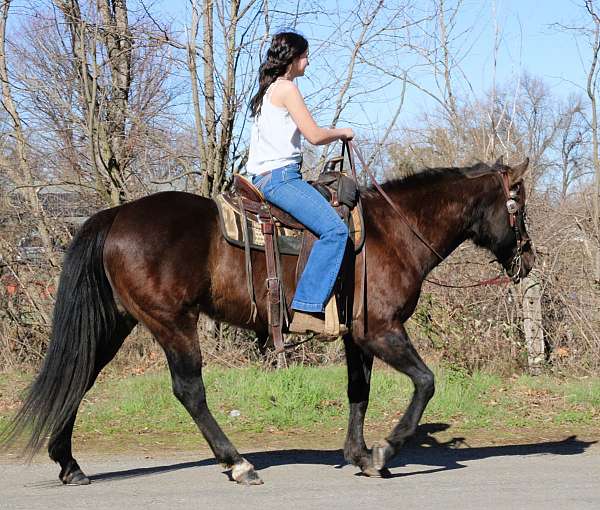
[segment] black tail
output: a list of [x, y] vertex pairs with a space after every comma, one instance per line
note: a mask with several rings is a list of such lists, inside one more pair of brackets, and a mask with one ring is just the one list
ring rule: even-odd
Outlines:
[[117, 311], [111, 288], [103, 268], [103, 249], [106, 237], [117, 212], [115, 208], [99, 212], [86, 221], [74, 238], [65, 256], [56, 297], [50, 343], [40, 372], [31, 386], [21, 409], [0, 436], [0, 443], [8, 444], [18, 437], [26, 427], [31, 427], [26, 450], [31, 456], [42, 447], [48, 436], [61, 430], [76, 411], [85, 393], [95, 368], [96, 355], [102, 347], [102, 341], [108, 341], [115, 331], [117, 322]]

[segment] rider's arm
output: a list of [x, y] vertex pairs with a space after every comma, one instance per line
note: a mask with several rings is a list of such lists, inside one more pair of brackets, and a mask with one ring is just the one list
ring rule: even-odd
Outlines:
[[287, 109], [298, 128], [306, 140], [314, 145], [323, 145], [341, 139], [353, 139], [353, 133], [350, 128], [336, 128], [332, 129], [319, 127], [316, 123], [308, 109], [301, 94], [294, 82], [286, 81], [279, 86], [278, 96], [275, 104], [279, 102]]

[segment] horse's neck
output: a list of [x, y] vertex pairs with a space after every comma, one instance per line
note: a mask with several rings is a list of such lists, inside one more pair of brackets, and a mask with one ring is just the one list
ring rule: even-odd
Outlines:
[[[391, 193], [392, 200], [407, 212], [406, 218], [430, 246], [428, 246], [413, 233], [409, 234], [412, 239], [413, 253], [424, 276], [440, 263], [448, 256], [464, 241], [469, 237], [474, 213], [474, 209], [481, 194], [475, 191], [477, 187], [471, 179], [457, 179], [444, 185], [444, 192], [437, 196], [432, 196], [432, 192], [425, 185], [408, 190], [399, 189]], [[398, 219], [394, 213], [390, 211], [389, 220], [397, 223]]]

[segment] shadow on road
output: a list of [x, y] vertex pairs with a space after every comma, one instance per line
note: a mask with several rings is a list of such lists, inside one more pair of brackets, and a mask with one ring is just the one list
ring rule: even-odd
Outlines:
[[[388, 468], [395, 468], [413, 464], [434, 467], [430, 469], [394, 474], [389, 473], [386, 477], [402, 477], [468, 467], [460, 462], [503, 456], [521, 456], [551, 454], [556, 455], [576, 455], [584, 452], [597, 441], [581, 441], [575, 436], [568, 437], [563, 440], [525, 444], [482, 447], [469, 447], [463, 438], [458, 437], [440, 443], [432, 434], [448, 429], [450, 425], [441, 423], [430, 423], [421, 425], [414, 437], [409, 440], [396, 458], [389, 463]], [[243, 455], [258, 469], [284, 465], [301, 464], [328, 465], [340, 468], [346, 465], [342, 450], [286, 449], [254, 452]], [[91, 481], [97, 482], [144, 476], [192, 468], [215, 465], [214, 458], [201, 461], [189, 462], [101, 473], [90, 476]]]

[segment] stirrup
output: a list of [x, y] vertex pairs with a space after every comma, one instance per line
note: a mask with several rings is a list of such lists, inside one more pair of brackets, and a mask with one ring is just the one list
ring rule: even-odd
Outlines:
[[325, 327], [323, 333], [334, 336], [338, 336], [341, 334], [347, 333], [347, 329], [346, 327], [344, 333], [341, 332], [341, 326], [339, 320], [337, 301], [334, 293], [327, 303], [325, 309]]
[[332, 296], [328, 302], [325, 308], [324, 320], [310, 313], [299, 311], [295, 311], [291, 322], [289, 326], [289, 332], [303, 334], [310, 332], [317, 334], [317, 339], [323, 341], [334, 341], [348, 332], [348, 328], [343, 324], [339, 324], [339, 318], [335, 296]]

